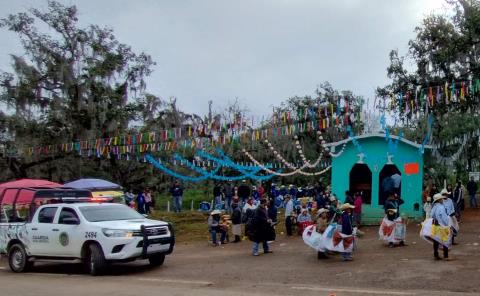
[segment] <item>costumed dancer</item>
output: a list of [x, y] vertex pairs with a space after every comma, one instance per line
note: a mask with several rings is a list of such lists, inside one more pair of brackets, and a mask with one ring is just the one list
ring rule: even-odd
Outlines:
[[405, 222], [400, 216], [400, 205], [405, 202], [395, 193], [390, 193], [388, 198], [385, 202], [385, 216], [380, 227], [379, 233], [380, 239], [381, 239], [389, 243], [389, 247], [393, 247], [398, 244], [400, 246], [405, 246], [406, 228]]
[[342, 213], [340, 218], [341, 226], [334, 222], [328, 224], [328, 209], [320, 209], [317, 224], [306, 227], [302, 235], [302, 237], [305, 243], [312, 248], [317, 251], [317, 258], [322, 259], [327, 258], [324, 252], [341, 252], [344, 261], [349, 261], [353, 260], [351, 254], [354, 249], [356, 230], [353, 226], [352, 215], [352, 210], [354, 206], [347, 203], [341, 206], [340, 209]]
[[439, 255], [439, 249], [441, 245], [443, 252], [443, 259], [448, 261], [452, 260], [448, 254], [449, 248], [451, 244], [452, 232], [450, 225], [450, 219], [448, 215], [444, 204], [443, 203], [446, 197], [439, 193], [436, 193], [433, 198], [433, 207], [431, 211], [431, 218], [425, 220], [422, 224], [422, 228], [420, 233], [421, 237], [425, 239], [430, 242], [433, 242], [434, 256], [435, 260], [440, 260], [442, 259]]
[[[341, 206], [342, 213], [341, 220], [342, 228], [341, 226], [342, 232], [344, 236], [350, 236], [349, 241], [351, 238], [351, 244], [355, 243], [354, 242], [353, 230], [353, 226], [352, 209], [356, 207], [348, 203], [346, 203]], [[350, 251], [346, 248], [345, 243], [346, 238], [344, 237], [340, 239], [344, 241], [344, 246], [346, 250], [342, 252], [342, 256], [344, 261], [352, 261], [353, 259], [351, 255], [352, 251]]]
[[[328, 215], [328, 210], [324, 208], [320, 208], [317, 213], [316, 230], [317, 233], [322, 234], [324, 233], [328, 226], [328, 218], [327, 213]], [[322, 251], [318, 250], [317, 253], [317, 259], [328, 259], [328, 256], [327, 256], [325, 251]]]

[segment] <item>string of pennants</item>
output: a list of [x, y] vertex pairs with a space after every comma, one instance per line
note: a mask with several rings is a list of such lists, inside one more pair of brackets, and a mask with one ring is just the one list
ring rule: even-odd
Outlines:
[[440, 141], [432, 143], [432, 147], [435, 149], [441, 149], [451, 145], [460, 144], [472, 138], [476, 137], [480, 137], [480, 129], [477, 129], [477, 130], [462, 134], [447, 141]]
[[[68, 143], [47, 145], [20, 149], [23, 154], [28, 156], [39, 155], [53, 154], [61, 152], [79, 152], [85, 150], [98, 155], [134, 153], [142, 153], [152, 151], [168, 151], [183, 148], [187, 148], [202, 149], [208, 147], [213, 147], [235, 143], [243, 143], [256, 141], [307, 132], [314, 132], [332, 127], [342, 127], [350, 125], [355, 120], [353, 114], [346, 113], [344, 118], [334, 117], [334, 120], [327, 117], [301, 122], [294, 122], [279, 126], [274, 125], [274, 127], [246, 130], [238, 132], [234, 129], [229, 129], [224, 133], [216, 131], [212, 131], [208, 136], [204, 133], [204, 126], [200, 129], [189, 126], [165, 130], [145, 132], [132, 135], [125, 135], [108, 138], [101, 138], [90, 140], [82, 140]], [[288, 115], [285, 115], [286, 121], [289, 121]]]
[[388, 111], [392, 111], [398, 109], [398, 111], [406, 114], [407, 116], [415, 114], [419, 111], [427, 113], [431, 112], [436, 106], [442, 105], [461, 104], [474, 99], [480, 92], [480, 79], [476, 79], [474, 80], [446, 82], [440, 85], [425, 87], [418, 87], [399, 94], [390, 94], [390, 103], [384, 106]]

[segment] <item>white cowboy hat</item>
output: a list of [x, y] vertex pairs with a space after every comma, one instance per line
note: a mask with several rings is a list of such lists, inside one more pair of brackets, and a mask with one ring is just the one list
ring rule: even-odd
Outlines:
[[215, 210], [211, 212], [210, 215], [220, 215], [222, 212], [219, 210]]
[[340, 208], [341, 211], [342, 209], [342, 211], [348, 208], [351, 209], [355, 208], [355, 206], [350, 204], [351, 203], [344, 203], [346, 204], [342, 204]]
[[434, 195], [433, 200], [434, 203], [442, 199], [443, 199], [447, 198], [443, 195], [439, 193], [438, 193]]
[[317, 212], [317, 216], [319, 216], [323, 213], [327, 213], [329, 211], [327, 209], [323, 208], [319, 209]]

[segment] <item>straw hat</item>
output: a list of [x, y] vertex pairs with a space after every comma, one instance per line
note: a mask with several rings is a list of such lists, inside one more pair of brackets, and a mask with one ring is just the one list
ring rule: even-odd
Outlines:
[[433, 200], [434, 203], [442, 199], [443, 199], [447, 198], [443, 195], [439, 193], [438, 193], [434, 195]]
[[355, 206], [350, 204], [351, 203], [344, 203], [346, 204], [342, 204], [340, 208], [341, 211], [342, 209], [342, 211], [347, 209], [351, 209], [355, 208]]
[[222, 212], [219, 210], [215, 210], [211, 212], [210, 215], [220, 215]]

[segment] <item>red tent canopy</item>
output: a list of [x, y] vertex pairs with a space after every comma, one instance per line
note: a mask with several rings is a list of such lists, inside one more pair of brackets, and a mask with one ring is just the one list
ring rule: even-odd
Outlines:
[[58, 183], [52, 182], [47, 180], [35, 179], [19, 179], [19, 180], [3, 183], [0, 184], [0, 192], [4, 190], [5, 188], [20, 187], [45, 187], [52, 188], [61, 187], [62, 185]]
[[[33, 179], [21, 179], [17, 180], [0, 184], [0, 203], [4, 204], [9, 203], [13, 203], [16, 195], [17, 195], [18, 189], [8, 189], [11, 188], [34, 187], [54, 188], [63, 186], [61, 184], [45, 180]], [[18, 200], [22, 201], [26, 199], [31, 199], [33, 196], [33, 192], [26, 190], [22, 190]]]

